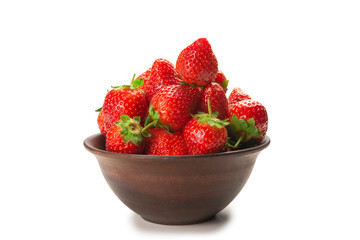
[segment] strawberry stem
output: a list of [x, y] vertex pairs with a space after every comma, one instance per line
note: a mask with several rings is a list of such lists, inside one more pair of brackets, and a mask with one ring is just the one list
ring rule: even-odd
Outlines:
[[237, 148], [244, 137], [244, 135], [242, 135], [238, 140], [234, 146], [234, 150], [235, 149]]
[[131, 85], [132, 86], [135, 79], [136, 74], [134, 74], [132, 78], [130, 86]]
[[208, 108], [208, 113], [210, 118], [212, 118], [212, 113], [210, 103], [210, 98], [207, 98]]
[[142, 133], [152, 126], [156, 124], [156, 121], [154, 121], [150, 123], [144, 127], [141, 131], [141, 133]]

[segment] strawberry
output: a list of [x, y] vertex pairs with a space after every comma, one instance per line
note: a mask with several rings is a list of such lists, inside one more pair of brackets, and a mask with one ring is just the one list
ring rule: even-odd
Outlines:
[[230, 80], [227, 80], [223, 72], [219, 71], [218, 72], [215, 78], [215, 82], [219, 84], [224, 90], [225, 94], [227, 92], [227, 88], [229, 81]]
[[223, 121], [215, 117], [218, 114], [212, 114], [210, 106], [210, 102], [208, 98], [209, 113], [200, 113], [195, 115], [186, 125], [184, 131], [184, 136], [188, 147], [188, 151], [190, 155], [204, 154], [215, 153], [219, 152], [224, 148], [227, 141], [227, 131], [225, 127], [228, 123], [227, 120]]
[[230, 144], [234, 149], [242, 145], [258, 143], [263, 139], [266, 133], [268, 126], [268, 119], [267, 112], [265, 108], [260, 102], [250, 99], [246, 99], [241, 101], [234, 104], [230, 105], [229, 110], [229, 116], [231, 124], [227, 126], [228, 132], [231, 137]]
[[228, 99], [229, 105], [233, 104], [246, 99], [251, 99], [251, 98], [247, 93], [243, 92], [240, 88], [236, 87], [237, 88], [234, 88], [230, 94]]
[[112, 87], [113, 89], [107, 93], [104, 101], [103, 108], [103, 118], [105, 129], [107, 132], [115, 122], [118, 121], [121, 115], [127, 115], [132, 118], [138, 116], [143, 120], [145, 120], [147, 109], [148, 104], [145, 96], [138, 88], [143, 81], [141, 79], [133, 80], [131, 85], [127, 85]]
[[213, 82], [206, 86], [202, 93], [201, 100], [200, 110], [203, 112], [208, 113], [208, 108], [207, 104], [208, 98], [210, 101], [210, 105], [213, 112], [218, 112], [218, 118], [221, 119], [226, 119], [228, 116], [228, 104], [226, 96], [224, 91], [222, 87], [218, 84]]
[[143, 73], [136, 78], [139, 79], [143, 79], [143, 84], [138, 88], [141, 89], [144, 93], [145, 91], [145, 87], [147, 82], [150, 77], [151, 72], [151, 68], [148, 69]]
[[104, 125], [103, 117], [103, 113], [102, 108], [98, 108], [100, 109], [96, 110], [96, 112], [99, 112], [97, 119], [97, 123], [100, 131], [105, 137], [106, 135], [106, 133]]
[[211, 48], [210, 44], [206, 38], [200, 38], [190, 45], [183, 50], [178, 57], [176, 64], [176, 70], [180, 78], [184, 81], [189, 84], [194, 84], [200, 86], [205, 86], [214, 81], [216, 76], [218, 72], [218, 65], [216, 57]]
[[199, 103], [201, 95], [201, 90], [197, 87], [193, 87], [186, 85], [171, 85], [173, 86], [168, 86], [161, 89], [155, 94], [150, 105], [149, 111], [149, 115], [152, 120], [155, 126], [160, 126], [168, 130], [175, 132], [181, 130], [192, 117], [191, 115], [196, 113], [199, 107]]
[[149, 102], [150, 102], [155, 93], [160, 89], [166, 86], [175, 85], [180, 85], [180, 81], [177, 76], [176, 73], [175, 69], [172, 63], [164, 59], [157, 59], [153, 64], [151, 69], [151, 73], [145, 85], [145, 91], [148, 101]]
[[187, 155], [188, 153], [186, 143], [182, 132], [170, 133], [162, 128], [156, 127], [157, 128], [150, 129], [149, 132], [152, 135], [146, 139], [146, 143], [145, 154], [152, 155]]
[[140, 118], [135, 116], [132, 120], [128, 115], [123, 115], [120, 117], [120, 121], [116, 122], [108, 131], [106, 137], [106, 150], [113, 152], [131, 154], [139, 154], [144, 152], [145, 146], [145, 142], [144, 137], [150, 137], [149, 133], [145, 130], [143, 130], [140, 124]]

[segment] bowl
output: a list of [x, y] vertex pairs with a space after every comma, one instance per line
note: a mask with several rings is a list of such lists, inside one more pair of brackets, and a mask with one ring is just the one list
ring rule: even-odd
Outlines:
[[98, 161], [102, 173], [111, 189], [124, 204], [144, 219], [150, 222], [169, 225], [182, 225], [199, 223], [210, 219], [223, 209], [237, 196], [248, 180], [260, 151], [266, 148], [271, 143], [267, 135], [259, 145], [246, 149], [220, 153], [203, 155], [169, 156], [138, 155], [132, 154], [122, 154], [105, 151], [105, 137], [99, 133], [84, 139], [84, 145], [87, 150], [94, 154]]

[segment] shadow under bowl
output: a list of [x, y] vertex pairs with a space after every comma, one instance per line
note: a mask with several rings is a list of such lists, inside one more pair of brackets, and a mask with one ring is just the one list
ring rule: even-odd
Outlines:
[[84, 139], [84, 145], [87, 150], [94, 154], [97, 159], [102, 172], [109, 186], [120, 200], [132, 210], [146, 220], [155, 223], [171, 225], [182, 225], [199, 223], [210, 219], [227, 206], [238, 194], [247, 182], [259, 153], [270, 144], [270, 139], [266, 136], [260, 144], [254, 147], [234, 151], [203, 155], [169, 156], [158, 156], [114, 153], [105, 151], [105, 137], [99, 133]]

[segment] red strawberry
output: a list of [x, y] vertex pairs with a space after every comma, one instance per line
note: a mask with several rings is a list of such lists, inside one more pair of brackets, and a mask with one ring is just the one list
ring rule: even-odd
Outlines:
[[180, 85], [180, 81], [177, 76], [176, 73], [175, 69], [172, 63], [164, 59], [157, 59], [153, 64], [151, 69], [151, 73], [145, 85], [145, 91], [148, 101], [149, 102], [150, 102], [155, 93], [160, 89], [166, 86], [175, 85]]
[[227, 87], [229, 82], [226, 78], [223, 72], [219, 71], [218, 72], [215, 78], [215, 82], [217, 83], [223, 88], [225, 93], [227, 92]]
[[145, 141], [144, 137], [148, 137], [149, 133], [143, 130], [140, 124], [140, 118], [135, 116], [132, 120], [128, 115], [122, 115], [119, 121], [112, 126], [107, 133], [106, 138], [106, 150], [113, 152], [131, 154], [138, 154], [143, 153], [145, 146]]
[[152, 135], [146, 139], [146, 145], [145, 154], [152, 155], [187, 155], [188, 153], [186, 143], [182, 132], [170, 133], [159, 127], [155, 127], [157, 128], [150, 129], [149, 132]]
[[225, 127], [228, 123], [228, 122], [220, 120], [213, 116], [212, 117], [211, 108], [208, 114], [203, 113], [195, 115], [186, 125], [184, 131], [184, 136], [188, 147], [188, 151], [190, 155], [203, 154], [216, 153], [221, 151], [224, 147], [227, 141], [227, 131]]
[[209, 98], [210, 102], [210, 105], [213, 112], [218, 112], [217, 118], [222, 119], [226, 119], [228, 116], [228, 104], [226, 96], [224, 91], [222, 87], [218, 84], [214, 82], [205, 87], [205, 88], [202, 93], [200, 110], [205, 113], [208, 113], [208, 104], [207, 102]]
[[145, 88], [146, 84], [150, 77], [151, 72], [151, 68], [148, 69], [143, 73], [139, 76], [138, 75], [137, 79], [142, 79], [144, 80], [143, 84], [138, 88], [140, 89], [144, 92], [145, 92]]
[[263, 139], [266, 133], [268, 126], [268, 119], [267, 112], [264, 106], [260, 102], [250, 99], [246, 99], [241, 101], [234, 104], [230, 105], [229, 110], [229, 116], [231, 124], [228, 127], [229, 133], [235, 143], [237, 141], [235, 149], [241, 142], [245, 143], [255, 139], [259, 142]]
[[234, 88], [230, 94], [228, 99], [229, 105], [233, 104], [246, 99], [251, 99], [251, 97], [240, 89], [241, 88], [235, 87], [237, 88]]
[[138, 115], [144, 121], [147, 111], [147, 101], [145, 96], [139, 89], [135, 88], [139, 86], [138, 81], [140, 79], [136, 79], [131, 86], [127, 85], [117, 87], [113, 87], [113, 89], [107, 93], [103, 106], [103, 118], [105, 127], [105, 131], [108, 131], [113, 124], [118, 121], [121, 115], [127, 115], [132, 118]]
[[161, 89], [155, 94], [150, 105], [149, 111], [149, 115], [155, 124], [169, 130], [174, 131], [172, 132], [180, 131], [192, 117], [191, 115], [196, 113], [199, 107], [199, 103], [201, 95], [201, 91], [199, 88], [186, 85], [171, 85], [173, 86], [168, 86]]
[[103, 113], [102, 108], [99, 109], [95, 111], [99, 112], [97, 119], [97, 123], [100, 131], [105, 137], [106, 135], [106, 133], [104, 125], [103, 117]]
[[176, 70], [180, 78], [184, 81], [189, 84], [195, 84], [201, 86], [205, 86], [214, 81], [216, 76], [218, 72], [218, 65], [216, 57], [211, 48], [210, 44], [206, 38], [200, 38], [190, 45], [183, 50], [178, 57], [176, 64]]

